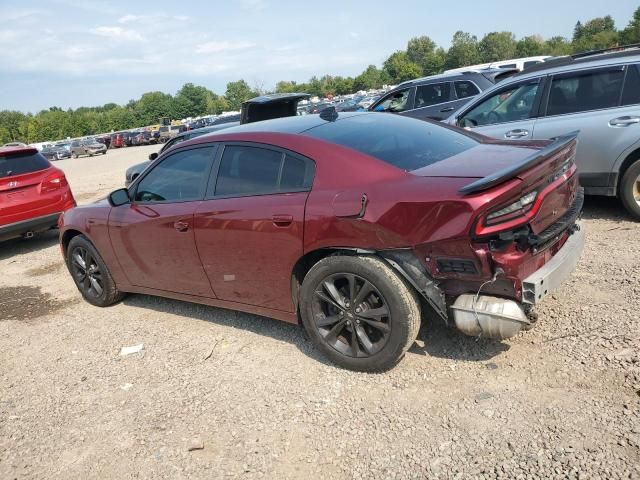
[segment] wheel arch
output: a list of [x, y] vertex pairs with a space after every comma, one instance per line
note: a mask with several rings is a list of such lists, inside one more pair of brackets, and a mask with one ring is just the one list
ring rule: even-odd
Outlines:
[[307, 252], [303, 256], [298, 259], [293, 268], [291, 274], [291, 290], [292, 300], [295, 310], [298, 314], [298, 322], [300, 323], [298, 303], [298, 296], [299, 290], [306, 275], [313, 266], [321, 260], [327, 257], [336, 255], [353, 256], [359, 254], [375, 254], [376, 252], [371, 250], [367, 250], [345, 247], [326, 247]]
[[300, 323], [300, 317], [298, 301], [298, 296], [300, 288], [306, 275], [315, 264], [326, 257], [337, 255], [353, 256], [358, 255], [372, 255], [386, 263], [403, 278], [418, 295], [425, 300], [446, 323], [448, 319], [445, 297], [438, 284], [420, 264], [414, 254], [409, 249], [381, 251], [346, 247], [327, 247], [308, 252], [297, 261], [292, 270], [291, 277], [291, 287], [292, 301]]
[[638, 147], [626, 156], [626, 157], [621, 164], [618, 172], [616, 184], [616, 195], [620, 198], [620, 188], [622, 183], [622, 179], [627, 170], [637, 161], [640, 160], [640, 147]]

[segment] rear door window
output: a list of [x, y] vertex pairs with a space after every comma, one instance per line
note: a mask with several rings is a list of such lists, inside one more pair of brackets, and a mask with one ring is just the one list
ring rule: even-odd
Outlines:
[[622, 105], [631, 105], [640, 104], [640, 65], [636, 64], [632, 65], [629, 65], [625, 80], [622, 97]]
[[455, 87], [455, 91], [458, 99], [468, 98], [469, 97], [474, 96], [480, 93], [480, 91], [476, 85], [472, 81], [462, 80], [460, 81], [455, 81], [454, 83]]
[[603, 69], [595, 71], [579, 72], [568, 75], [555, 76], [552, 80], [547, 109], [547, 115], [559, 115], [614, 107], [618, 105], [624, 76], [624, 71], [620, 66], [612, 69]]
[[443, 82], [441, 83], [437, 83], [418, 86], [416, 91], [415, 108], [419, 108], [431, 106], [450, 101], [451, 82]]
[[230, 145], [225, 147], [221, 160], [215, 186], [215, 196], [238, 196], [259, 195], [306, 190], [310, 188], [315, 170], [313, 162], [275, 150], [253, 146], [237, 145]]
[[49, 168], [50, 164], [41, 153], [19, 153], [4, 155], [0, 153], [0, 178], [4, 178], [43, 170]]

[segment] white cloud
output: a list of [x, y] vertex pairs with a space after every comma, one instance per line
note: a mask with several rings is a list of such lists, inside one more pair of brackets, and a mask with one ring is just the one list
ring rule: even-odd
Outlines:
[[190, 17], [186, 15], [176, 15], [178, 16], [174, 16], [173, 18], [178, 21], [186, 21], [190, 20]]
[[137, 31], [123, 28], [118, 26], [102, 26], [94, 29], [93, 31], [95, 34], [107, 37], [118, 40], [132, 41], [141, 41], [145, 39]]
[[137, 15], [130, 14], [126, 14], [118, 19], [118, 23], [127, 23], [139, 20], [141, 17]]
[[255, 44], [250, 42], [244, 41], [235, 42], [223, 41], [209, 41], [211, 42], [202, 43], [196, 47], [196, 52], [205, 54], [220, 53], [230, 51], [242, 50], [251, 48], [256, 46]]
[[360, 37], [359, 33], [352, 31], [350, 33], [349, 31], [349, 36], [354, 39], [358, 39]]

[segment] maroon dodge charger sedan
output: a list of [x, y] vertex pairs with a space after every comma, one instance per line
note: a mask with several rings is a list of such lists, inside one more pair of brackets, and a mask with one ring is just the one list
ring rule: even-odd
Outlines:
[[499, 141], [443, 125], [394, 115], [326, 112], [319, 116], [290, 117], [254, 123], [195, 138], [163, 153], [128, 189], [115, 190], [108, 199], [69, 210], [60, 218], [61, 246], [70, 273], [84, 298], [96, 306], [107, 306], [120, 300], [126, 292], [151, 294], [259, 314], [294, 323], [301, 321], [315, 345], [337, 364], [355, 370], [383, 370], [397, 364], [416, 337], [423, 314], [436, 316], [469, 335], [506, 339], [532, 326], [531, 308], [565, 280], [577, 263], [585, 240], [579, 222], [583, 199], [575, 173], [576, 133], [550, 141], [518, 142]]

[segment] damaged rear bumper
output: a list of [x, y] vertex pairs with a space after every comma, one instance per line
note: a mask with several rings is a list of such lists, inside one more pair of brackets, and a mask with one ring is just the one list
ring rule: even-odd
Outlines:
[[522, 301], [527, 304], [534, 305], [543, 300], [545, 296], [556, 290], [570, 275], [574, 271], [583, 250], [585, 242], [585, 232], [584, 225], [580, 222], [576, 222], [578, 227], [570, 236], [565, 243], [555, 255], [541, 268], [522, 281]]

